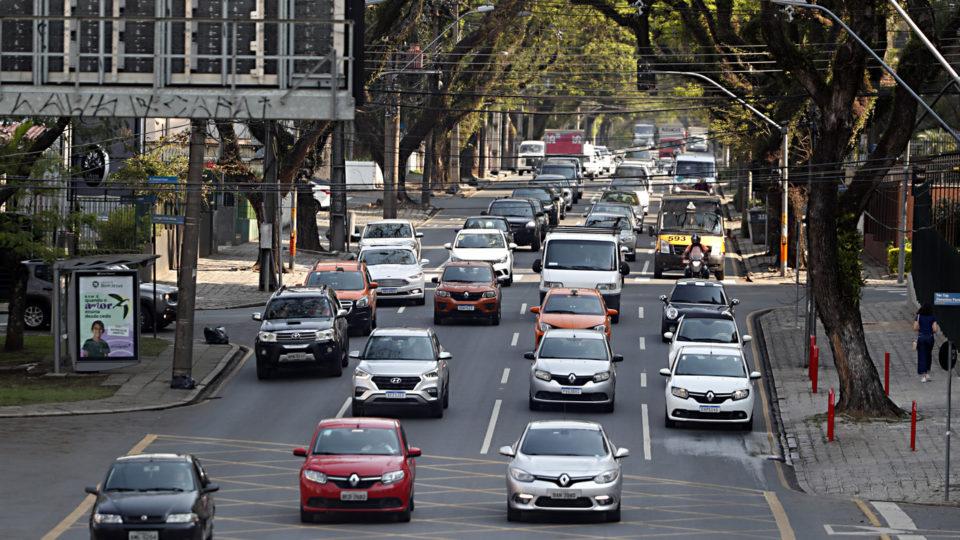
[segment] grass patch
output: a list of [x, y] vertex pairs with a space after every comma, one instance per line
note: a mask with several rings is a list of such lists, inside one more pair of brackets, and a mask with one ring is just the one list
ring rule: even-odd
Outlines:
[[100, 386], [107, 377], [102, 375], [77, 377], [43, 377], [31, 376], [18, 372], [0, 374], [0, 406], [25, 405], [42, 403], [67, 402], [101, 399], [112, 396], [119, 387], [111, 386]]
[[[0, 365], [14, 365], [28, 363], [39, 363], [45, 366], [52, 366], [53, 354], [53, 337], [49, 335], [24, 335], [24, 350], [13, 352], [2, 351], [5, 343], [5, 336], [0, 336]], [[164, 339], [148, 337], [140, 337], [140, 350], [141, 356], [146, 358], [159, 356], [162, 352], [170, 346], [170, 342]]]

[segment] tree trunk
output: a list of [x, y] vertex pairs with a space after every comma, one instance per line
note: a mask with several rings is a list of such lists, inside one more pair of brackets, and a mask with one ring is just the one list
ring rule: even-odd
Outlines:
[[9, 306], [4, 350], [10, 352], [23, 350], [24, 346], [24, 335], [23, 314], [26, 303], [26, 293], [28, 277], [28, 270], [25, 265], [21, 264], [16, 265], [15, 277]]
[[317, 213], [319, 209], [317, 202], [314, 198], [309, 184], [298, 184], [297, 199], [297, 248], [305, 250], [318, 251], [324, 250], [320, 240], [317, 224]]

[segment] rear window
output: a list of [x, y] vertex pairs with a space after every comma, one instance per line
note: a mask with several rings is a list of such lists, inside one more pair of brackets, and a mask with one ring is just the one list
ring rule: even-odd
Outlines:
[[702, 304], [721, 305], [725, 304], [722, 289], [716, 286], [679, 285], [674, 288], [670, 301], [676, 303], [695, 303]]
[[494, 203], [490, 208], [489, 213], [496, 215], [508, 217], [532, 217], [534, 213], [531, 205], [518, 202], [510, 202], [506, 203]]
[[373, 239], [382, 238], [409, 238], [413, 237], [413, 232], [411, 226], [405, 223], [382, 223], [380, 224], [372, 224], [367, 226], [364, 231], [363, 238], [369, 238]]

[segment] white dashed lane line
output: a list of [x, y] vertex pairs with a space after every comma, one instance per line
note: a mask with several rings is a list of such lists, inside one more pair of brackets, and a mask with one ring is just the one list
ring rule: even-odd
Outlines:
[[508, 380], [510, 373], [510, 368], [504, 368], [500, 383], [502, 384], [506, 384]]
[[641, 405], [642, 421], [643, 447], [644, 459], [648, 461], [652, 460], [652, 455], [650, 435], [650, 430], [648, 414], [648, 407], [645, 403]]
[[336, 418], [342, 418], [345, 414], [349, 406], [350, 406], [351, 398], [347, 398], [339, 410], [336, 415]]
[[401, 306], [398, 310], [398, 312], [396, 313], [400, 314], [404, 313], [405, 309], [406, 306]]
[[643, 319], [644, 317], [644, 307], [639, 307], [638, 310], [638, 318]]
[[511, 342], [511, 347], [516, 347], [519, 337], [519, 333], [515, 332], [512, 337]]
[[646, 275], [648, 271], [650, 262], [648, 259], [646, 262], [645, 260], [642, 268], [641, 273], [642, 274]]
[[524, 315], [526, 312], [527, 308], [527, 304], [525, 303], [521, 304], [520, 315]]
[[488, 424], [486, 432], [480, 452], [482, 454], [487, 454], [490, 446], [495, 429], [500, 410], [503, 401], [499, 399], [495, 401], [495, 403]]
[[647, 376], [646, 372], [641, 372], [640, 383], [641, 388], [645, 388], [647, 385]]
[[639, 337], [639, 349], [641, 350], [645, 350], [645, 337]]

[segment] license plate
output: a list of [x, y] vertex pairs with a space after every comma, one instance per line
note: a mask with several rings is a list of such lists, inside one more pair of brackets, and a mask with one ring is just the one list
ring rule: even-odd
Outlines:
[[386, 397], [392, 399], [402, 399], [406, 398], [406, 391], [386, 391]]
[[300, 352], [296, 353], [288, 353], [282, 356], [284, 359], [290, 361], [301, 361], [311, 359], [312, 355], [308, 353], [303, 353]]
[[159, 536], [159, 531], [130, 531], [128, 534], [128, 540], [158, 540]]
[[458, 311], [473, 311], [475, 310], [475, 306], [473, 305], [458, 305], [457, 307]]
[[701, 405], [698, 410], [703, 413], [720, 413], [720, 405]]
[[345, 501], [364, 501], [368, 500], [368, 493], [365, 491], [342, 491], [340, 494], [340, 500]]
[[581, 494], [579, 490], [556, 490], [550, 492], [550, 498], [555, 499], [567, 499], [565, 500], [575, 499], [579, 498]]
[[378, 292], [384, 294], [395, 294], [398, 292], [398, 288], [380, 288], [379, 287]]
[[581, 395], [583, 389], [574, 387], [561, 387], [561, 393], [565, 395]]

